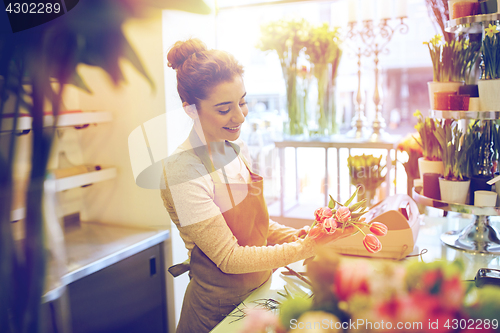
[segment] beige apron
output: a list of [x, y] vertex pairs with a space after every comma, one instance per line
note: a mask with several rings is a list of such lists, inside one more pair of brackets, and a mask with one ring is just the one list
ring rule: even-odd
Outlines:
[[[271, 275], [271, 270], [244, 274], [225, 274], [195, 245], [191, 253], [190, 264], [190, 275], [191, 279], [186, 291], [184, 298], [180, 320], [177, 329], [177, 333], [198, 333], [209, 332], [254, 290], [265, 282]], [[213, 165], [204, 147], [194, 150], [213, 179], [214, 185], [214, 203], [221, 208], [224, 219], [241, 246], [266, 246], [269, 223], [269, 217], [266, 204], [263, 195], [263, 180], [261, 176], [252, 173], [246, 161], [242, 158], [251, 176], [251, 184], [226, 184], [221, 182], [214, 170]], [[234, 198], [240, 198], [244, 196], [242, 201], [234, 206]], [[231, 143], [237, 154], [239, 150]], [[232, 208], [227, 209], [228, 201]]]

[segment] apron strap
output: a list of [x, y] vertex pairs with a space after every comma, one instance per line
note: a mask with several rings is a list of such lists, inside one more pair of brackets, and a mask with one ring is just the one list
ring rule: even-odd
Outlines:
[[168, 268], [169, 273], [174, 277], [176, 277], [190, 270], [190, 258], [188, 258], [188, 259], [181, 263], [173, 265]]
[[[190, 142], [196, 155], [199, 157], [206, 169], [209, 173], [213, 181], [218, 183], [222, 183], [218, 174], [209, 156], [207, 146], [203, 144], [193, 128], [189, 136]], [[240, 157], [243, 162], [250, 172], [253, 172], [248, 162], [241, 152], [241, 148], [232, 142], [227, 141], [225, 142], [229, 143], [234, 150], [236, 154], [236, 158]], [[222, 169], [225, 177], [226, 183], [228, 183], [227, 178], [223, 169]]]
[[244, 156], [241, 152], [241, 150], [237, 145], [232, 142], [227, 141], [233, 148], [238, 156], [239, 156], [250, 172], [252, 173], [252, 171], [251, 167], [248, 162]]
[[194, 152], [200, 159], [209, 174], [214, 182], [222, 183], [218, 174], [216, 171], [214, 166], [209, 156], [207, 146], [203, 144], [193, 128], [189, 136], [189, 139]]

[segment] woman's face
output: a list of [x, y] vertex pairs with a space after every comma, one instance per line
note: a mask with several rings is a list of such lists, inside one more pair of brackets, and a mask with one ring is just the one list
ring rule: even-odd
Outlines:
[[201, 100], [199, 104], [198, 115], [199, 121], [204, 135], [207, 142], [234, 141], [240, 136], [241, 127], [248, 113], [248, 107], [245, 98], [246, 93], [243, 81], [241, 75], [236, 75], [231, 82], [223, 82], [213, 88], [207, 99]]

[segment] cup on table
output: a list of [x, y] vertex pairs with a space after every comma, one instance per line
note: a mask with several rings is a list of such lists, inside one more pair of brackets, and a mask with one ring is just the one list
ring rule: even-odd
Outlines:
[[474, 192], [474, 204], [475, 206], [486, 207], [496, 207], [497, 193], [492, 191], [479, 190]]
[[438, 200], [442, 200], [441, 199], [439, 184], [439, 178], [442, 174], [434, 173], [424, 173], [423, 176], [423, 193], [426, 197]]

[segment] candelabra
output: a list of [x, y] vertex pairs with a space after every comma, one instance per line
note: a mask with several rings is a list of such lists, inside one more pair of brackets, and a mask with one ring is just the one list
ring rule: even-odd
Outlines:
[[355, 114], [352, 120], [351, 125], [353, 128], [347, 134], [348, 137], [352, 137], [358, 139], [366, 137], [366, 118], [364, 114], [364, 98], [363, 93], [361, 87], [361, 59], [363, 55], [361, 48], [358, 48], [358, 51], [356, 52], [356, 56], [358, 59], [357, 66], [358, 64], [358, 73], [357, 71], [358, 78], [358, 88], [355, 100], [354, 101], [356, 109]]
[[361, 40], [363, 47], [359, 47], [357, 52], [358, 60], [358, 77], [357, 108], [356, 113], [353, 119], [353, 125], [356, 126], [353, 130], [354, 136], [359, 137], [364, 131], [364, 126], [363, 122], [364, 116], [363, 107], [359, 105], [361, 100], [358, 96], [361, 96], [361, 56], [369, 57], [374, 56], [374, 75], [375, 77], [373, 101], [375, 105], [375, 116], [372, 125], [372, 132], [370, 136], [370, 141], [378, 141], [382, 140], [386, 134], [384, 129], [385, 127], [385, 121], [382, 114], [383, 95], [380, 85], [379, 55], [389, 53], [387, 46], [391, 40], [395, 32], [399, 31], [402, 34], [406, 34], [409, 30], [408, 26], [404, 21], [405, 17], [401, 16], [396, 19], [397, 23], [393, 28], [389, 23], [390, 19], [386, 18], [380, 20], [378, 24], [374, 24], [374, 20], [364, 20], [360, 22], [360, 26], [357, 30], [358, 23], [355, 21], [349, 23], [347, 38], [353, 41]]

